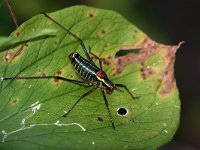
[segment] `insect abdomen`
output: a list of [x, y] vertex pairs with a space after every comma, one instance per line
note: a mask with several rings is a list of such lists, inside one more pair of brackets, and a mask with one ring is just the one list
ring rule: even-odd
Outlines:
[[86, 80], [91, 81], [98, 81], [97, 76], [96, 78], [96, 74], [100, 69], [91, 62], [87, 60], [82, 57], [77, 53], [73, 53], [69, 55], [69, 56], [71, 60], [71, 62], [74, 68], [79, 75]]

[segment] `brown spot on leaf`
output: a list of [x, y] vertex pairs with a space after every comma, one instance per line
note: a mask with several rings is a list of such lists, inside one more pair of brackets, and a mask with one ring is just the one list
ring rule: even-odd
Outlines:
[[16, 51], [15, 56], [16, 57], [20, 55], [24, 48], [24, 47], [28, 47], [28, 44], [22, 44], [22, 46]]
[[5, 56], [4, 57], [5, 62], [6, 61], [10, 61], [14, 59], [15, 58], [20, 55], [24, 48], [24, 47], [28, 47], [28, 45], [26, 44], [22, 44], [19, 49], [15, 52], [6, 52]]
[[92, 18], [94, 15], [91, 11], [90, 13], [89, 11], [88, 16]]
[[104, 36], [107, 32], [105, 29], [102, 29], [101, 32]]
[[42, 76], [46, 76], [46, 74], [44, 72], [40, 75]]
[[103, 118], [99, 116], [97, 119], [99, 122], [103, 122]]
[[119, 58], [117, 63], [120, 65], [121, 63], [121, 59]]
[[109, 56], [108, 55], [108, 59], [111, 59], [113, 57]]
[[104, 58], [101, 59], [101, 60], [103, 64], [109, 66], [110, 65], [110, 61], [108, 59]]
[[18, 32], [16, 32], [16, 36], [19, 36], [21, 34]]
[[61, 75], [62, 73], [62, 71], [60, 69], [58, 72], [57, 70], [57, 75]]
[[59, 79], [58, 78], [54, 78], [54, 82], [57, 83], [59, 82]]
[[37, 70], [39, 71], [40, 76], [46, 76], [46, 73], [41, 69]]
[[153, 74], [154, 74], [154, 72], [152, 68], [149, 68], [143, 65], [140, 71], [141, 71], [141, 75], [143, 80], [145, 80], [150, 76]]
[[19, 101], [20, 100], [14, 99], [9, 102], [13, 105], [16, 105]]
[[9, 61], [12, 60], [15, 54], [16, 53], [10, 52], [6, 52], [6, 53], [4, 57], [5, 61]]

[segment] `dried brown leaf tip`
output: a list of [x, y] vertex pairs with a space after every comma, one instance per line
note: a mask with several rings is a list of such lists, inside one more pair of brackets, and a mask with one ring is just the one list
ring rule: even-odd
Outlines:
[[165, 55], [166, 54], [164, 58], [164, 61], [166, 65], [162, 70], [161, 73], [162, 79], [161, 81], [163, 85], [161, 88], [159, 93], [162, 95], [166, 95], [170, 93], [173, 88], [176, 87], [176, 84], [174, 76], [174, 68], [175, 58], [175, 54], [177, 50], [181, 45], [184, 42], [180, 42], [177, 46], [163, 46], [164, 48], [165, 53], [166, 51]]

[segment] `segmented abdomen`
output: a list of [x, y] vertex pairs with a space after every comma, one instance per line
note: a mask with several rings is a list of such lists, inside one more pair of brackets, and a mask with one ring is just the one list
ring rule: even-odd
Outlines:
[[100, 69], [93, 63], [80, 56], [78, 53], [73, 53], [69, 55], [69, 57], [71, 60], [71, 62], [74, 68], [79, 75], [86, 80], [91, 81], [98, 81], [97, 77], [96, 79], [96, 74]]

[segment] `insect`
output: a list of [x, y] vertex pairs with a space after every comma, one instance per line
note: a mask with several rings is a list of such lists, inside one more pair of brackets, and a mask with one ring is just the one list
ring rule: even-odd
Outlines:
[[[79, 53], [74, 52], [69, 55], [69, 58], [73, 67], [77, 73], [83, 80], [83, 81], [74, 80], [65, 78], [60, 76], [41, 76], [21, 77], [16, 77], [18, 76], [12, 77], [4, 77], [3, 80], [7, 80], [34, 79], [53, 79], [65, 81], [73, 83], [79, 85], [88, 87], [92, 87], [89, 91], [83, 94], [73, 105], [62, 117], [66, 117], [83, 98], [87, 96], [93, 92], [97, 89], [100, 89], [102, 95], [104, 100], [112, 127], [115, 129], [114, 121], [113, 120], [106, 95], [106, 94], [110, 94], [116, 89], [121, 90], [117, 87], [124, 88], [132, 98], [133, 99], [139, 98], [132, 95], [132, 94], [126, 85], [113, 83], [108, 77], [102, 68], [102, 62], [101, 58], [100, 58], [91, 52], [91, 50], [90, 45], [88, 51], [86, 48], [83, 41], [68, 29], [63, 26], [55, 20], [45, 13], [42, 13], [44, 16], [56, 24], [60, 27], [66, 32], [70, 35], [74, 37], [80, 44], [85, 54], [87, 59], [86, 59], [79, 55]], [[99, 67], [96, 66], [90, 55], [98, 59], [99, 63]]]

